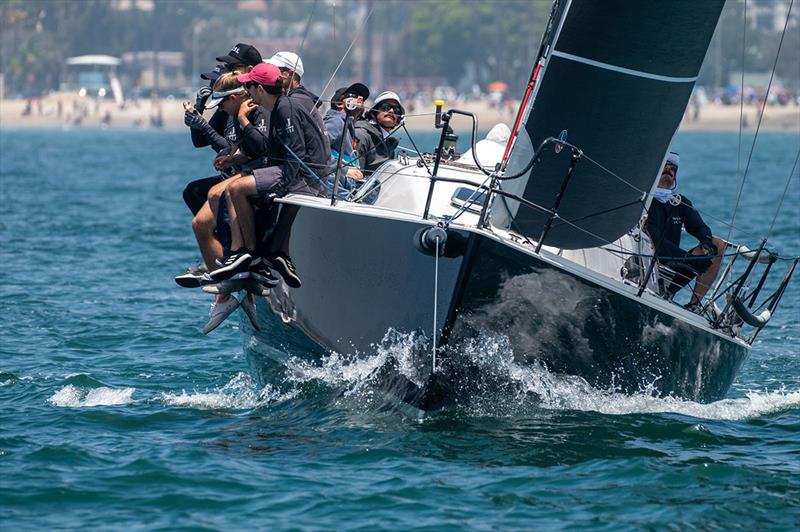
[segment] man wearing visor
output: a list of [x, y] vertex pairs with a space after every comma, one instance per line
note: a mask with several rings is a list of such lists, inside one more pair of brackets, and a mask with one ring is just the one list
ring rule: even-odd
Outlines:
[[[701, 302], [716, 277], [720, 267], [725, 248], [723, 241], [712, 236], [712, 232], [688, 198], [677, 193], [677, 173], [681, 160], [677, 153], [670, 151], [663, 169], [648, 212], [645, 228], [655, 248], [658, 261], [676, 272], [665, 290], [665, 295], [670, 299], [693, 279], [697, 278], [692, 296], [685, 308], [697, 313], [701, 308]], [[682, 228], [698, 240], [699, 244], [687, 252], [680, 248]]]
[[361, 170], [367, 177], [388, 160], [395, 158], [395, 153], [399, 140], [389, 135], [402, 123], [405, 112], [398, 95], [391, 91], [385, 91], [377, 96], [372, 107], [368, 112], [365, 119], [357, 122], [355, 126], [356, 147]]

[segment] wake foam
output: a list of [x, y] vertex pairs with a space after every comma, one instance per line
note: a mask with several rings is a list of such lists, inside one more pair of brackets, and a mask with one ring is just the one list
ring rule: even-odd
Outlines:
[[[470, 416], [504, 416], [532, 414], [538, 411], [588, 411], [611, 415], [644, 414], [677, 414], [709, 420], [741, 420], [755, 418], [800, 407], [800, 391], [778, 390], [751, 391], [742, 398], [724, 399], [707, 405], [674, 397], [659, 397], [653, 384], [634, 394], [625, 394], [613, 389], [597, 389], [580, 377], [552, 373], [541, 363], [523, 364], [515, 360], [507, 336], [479, 335], [447, 349], [451, 368], [444, 368], [445, 376], [453, 379], [460, 396], [459, 402]], [[430, 367], [430, 343], [424, 335], [389, 332], [372, 355], [351, 356], [333, 353], [325, 357], [317, 364], [292, 357], [287, 363], [287, 379], [296, 383], [315, 381], [343, 389], [343, 395], [366, 399], [371, 398], [376, 390], [375, 374], [388, 363], [398, 372], [416, 384], [421, 384]], [[459, 372], [462, 367], [471, 367], [469, 372]]]
[[316, 380], [334, 386], [358, 386], [372, 381], [376, 372], [385, 365], [392, 364], [399, 373], [417, 385], [422, 385], [426, 366], [430, 364], [430, 352], [424, 353], [430, 341], [422, 334], [414, 333], [402, 334], [390, 328], [380, 345], [376, 346], [374, 353], [366, 355], [360, 354], [347, 355], [334, 352], [322, 358], [319, 364], [295, 357], [290, 358], [285, 365], [288, 370], [288, 379], [300, 383]]
[[184, 390], [179, 393], [162, 393], [157, 399], [166, 405], [207, 410], [237, 409], [248, 410], [264, 406], [280, 400], [291, 399], [296, 395], [296, 391], [282, 392], [268, 384], [260, 389], [252, 377], [246, 373], [240, 372], [219, 390], [202, 392], [194, 391], [188, 393]]
[[103, 387], [87, 389], [68, 384], [60, 389], [52, 396], [48, 399], [48, 403], [58, 407], [78, 408], [102, 406], [114, 406], [125, 405], [133, 402], [133, 394], [136, 388], [123, 388], [119, 389], [107, 387]]

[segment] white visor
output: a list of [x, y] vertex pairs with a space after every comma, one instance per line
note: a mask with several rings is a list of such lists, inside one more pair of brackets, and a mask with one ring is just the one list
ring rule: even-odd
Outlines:
[[246, 92], [246, 90], [243, 86], [226, 91], [214, 91], [205, 106], [206, 109], [212, 109], [218, 106], [225, 97], [236, 94], [240, 94]]

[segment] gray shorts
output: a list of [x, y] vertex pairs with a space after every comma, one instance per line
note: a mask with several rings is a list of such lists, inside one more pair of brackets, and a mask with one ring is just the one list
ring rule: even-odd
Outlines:
[[257, 196], [255, 199], [256, 203], [261, 206], [271, 203], [273, 197], [281, 197], [286, 194], [287, 188], [283, 178], [281, 167], [277, 166], [258, 168], [253, 170], [253, 175], [256, 184]]

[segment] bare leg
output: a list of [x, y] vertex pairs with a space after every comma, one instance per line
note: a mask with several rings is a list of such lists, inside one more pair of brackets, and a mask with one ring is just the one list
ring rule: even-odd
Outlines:
[[717, 251], [717, 256], [713, 259], [710, 268], [696, 279], [693, 295], [690, 301], [691, 304], [699, 303], [706, 294], [714, 282], [720, 269], [726, 246], [722, 240], [715, 237], [711, 240]]
[[216, 269], [216, 259], [221, 258], [224, 251], [222, 246], [215, 233], [220, 198], [229, 183], [241, 176], [236, 175], [212, 187], [209, 191], [207, 200], [192, 221], [192, 225], [198, 244], [201, 254], [206, 265], [210, 270]]
[[235, 250], [243, 247], [250, 250], [255, 250], [256, 244], [254, 210], [249, 198], [257, 195], [255, 178], [247, 176], [229, 184], [226, 190], [228, 195], [232, 241], [231, 248]]
[[216, 259], [221, 257], [223, 253], [223, 248], [219, 241], [214, 234], [216, 223], [216, 218], [208, 202], [205, 202], [192, 221], [192, 225], [204, 262], [210, 271], [216, 268]]

